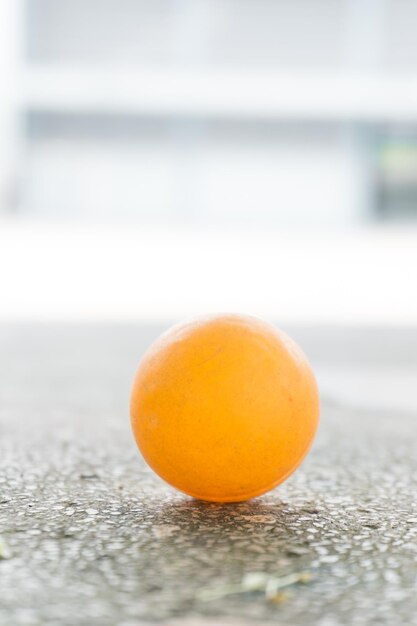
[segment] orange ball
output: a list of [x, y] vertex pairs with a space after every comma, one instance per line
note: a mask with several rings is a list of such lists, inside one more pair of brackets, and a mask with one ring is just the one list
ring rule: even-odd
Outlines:
[[243, 501], [271, 490], [288, 477], [301, 462], [309, 450], [318, 425], [319, 401], [317, 385], [311, 368], [303, 352], [287, 335], [270, 325], [252, 317], [236, 315], [219, 315], [183, 323], [168, 330], [147, 351], [136, 374], [131, 397], [131, 422], [137, 443], [146, 461], [161, 478], [174, 487], [198, 499], [221, 502]]

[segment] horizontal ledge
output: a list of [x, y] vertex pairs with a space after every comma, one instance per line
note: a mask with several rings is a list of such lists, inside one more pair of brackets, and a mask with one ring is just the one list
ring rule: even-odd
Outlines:
[[73, 113], [118, 114], [246, 119], [259, 118], [268, 120], [295, 119], [334, 121], [382, 122], [387, 121], [417, 121], [417, 75], [388, 75], [311, 72], [246, 72], [227, 70], [194, 70], [156, 69], [124, 70], [32, 65], [24, 72], [20, 94], [20, 105], [23, 109]]

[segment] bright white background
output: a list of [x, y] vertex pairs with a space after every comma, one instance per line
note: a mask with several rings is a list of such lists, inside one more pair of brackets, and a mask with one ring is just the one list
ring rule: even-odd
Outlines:
[[136, 321], [168, 320], [219, 311], [247, 312], [284, 324], [397, 325], [413, 326], [417, 319], [416, 277], [417, 249], [415, 232], [380, 228], [334, 232], [241, 232], [176, 228], [169, 229], [64, 223], [35, 223], [31, 220], [4, 220], [0, 232], [1, 318], [11, 320], [123, 320]]
[[119, 0], [3, 0], [0, 4], [0, 319], [33, 321], [169, 320], [214, 311], [241, 311], [266, 317], [283, 324], [383, 326], [415, 325], [417, 318], [417, 40], [415, 36], [417, 5], [411, 0], [180, 0]]

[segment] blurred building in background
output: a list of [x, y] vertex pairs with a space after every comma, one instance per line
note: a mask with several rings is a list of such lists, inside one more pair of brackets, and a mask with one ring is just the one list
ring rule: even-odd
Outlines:
[[417, 4], [412, 0], [152, 0], [28, 0], [21, 5], [16, 1], [15, 37], [21, 49], [21, 75], [22, 150], [18, 210], [31, 214], [206, 222], [222, 220], [285, 225], [344, 225], [369, 220], [417, 216], [416, 188], [417, 64]]
[[[204, 227], [258, 230], [279, 236], [283, 229], [300, 231], [352, 228], [417, 220], [417, 3], [413, 0], [156, 0], [3, 0], [0, 18], [0, 183], [3, 211], [30, 219], [83, 221], [98, 224], [116, 222], [134, 228]], [[382, 247], [376, 255], [383, 260], [397, 255], [395, 246], [385, 253]], [[358, 266], [349, 277], [353, 286], [364, 270]], [[293, 245], [289, 253], [298, 259], [304, 244]], [[326, 279], [316, 293], [329, 292]], [[246, 306], [244, 298], [229, 304]], [[364, 284], [359, 294], [366, 294], [370, 287]], [[374, 308], [382, 307], [383, 292]], [[275, 261], [268, 256], [271, 272]], [[314, 273], [323, 272], [325, 261]]]

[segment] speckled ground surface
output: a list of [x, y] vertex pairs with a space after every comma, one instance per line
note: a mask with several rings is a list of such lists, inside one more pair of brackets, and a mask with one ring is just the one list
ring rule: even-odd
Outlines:
[[[197, 626], [270, 622], [284, 626], [381, 625], [410, 626], [417, 623], [417, 419], [414, 410], [350, 407], [334, 395], [324, 397], [320, 433], [312, 453], [296, 474], [271, 494], [244, 504], [219, 506], [196, 502], [169, 489], [142, 464], [132, 440], [128, 420], [128, 398], [132, 374], [143, 350], [160, 328], [27, 327], [0, 327], [0, 626], [134, 626], [156, 622]], [[402, 359], [405, 367], [416, 365], [409, 353], [417, 346], [417, 333], [408, 336], [373, 335], [369, 352], [353, 355], [371, 372], [380, 366], [381, 354]], [[316, 360], [325, 355], [327, 372], [353, 356], [350, 335], [338, 343], [332, 335], [311, 332], [304, 337]], [[363, 350], [364, 334], [355, 344]]]

